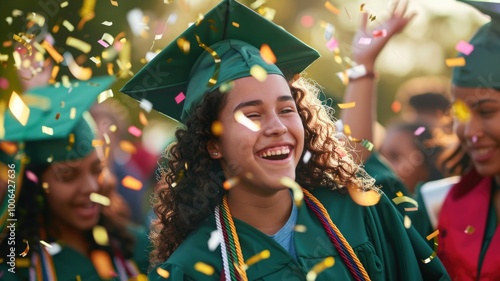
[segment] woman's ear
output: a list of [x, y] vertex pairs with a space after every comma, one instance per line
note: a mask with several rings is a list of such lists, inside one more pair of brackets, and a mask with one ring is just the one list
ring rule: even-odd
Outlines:
[[219, 147], [219, 142], [215, 140], [209, 140], [207, 144], [207, 150], [209, 154], [212, 159], [219, 159], [223, 156], [222, 155], [221, 151]]

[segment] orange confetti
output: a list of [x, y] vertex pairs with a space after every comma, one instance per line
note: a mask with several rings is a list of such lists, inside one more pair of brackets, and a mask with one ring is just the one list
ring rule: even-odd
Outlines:
[[157, 274], [166, 279], [169, 278], [170, 274], [169, 271], [166, 270], [159, 267], [158, 267], [156, 271], [157, 273]]
[[374, 205], [378, 203], [381, 197], [381, 194], [374, 190], [370, 190], [366, 191], [359, 188], [357, 185], [353, 184], [349, 184], [347, 188], [348, 192], [352, 199], [355, 203], [361, 206], [370, 206]]
[[177, 44], [179, 48], [184, 54], [188, 54], [190, 51], [190, 44], [189, 40], [184, 39], [186, 38], [180, 37], [182, 38], [177, 39]]
[[133, 190], [141, 190], [142, 188], [142, 182], [141, 182], [135, 178], [129, 175], [127, 175], [127, 176], [123, 178], [121, 183], [122, 183], [123, 186]]
[[227, 180], [223, 183], [223, 188], [226, 190], [228, 190], [235, 186], [235, 185], [239, 183], [239, 178], [237, 177], [233, 177]]
[[57, 63], [61, 63], [64, 59], [62, 55], [54, 49], [54, 48], [48, 41], [44, 40], [41, 44], [41, 45], [49, 54], [54, 60]]
[[277, 62], [276, 57], [268, 44], [264, 44], [261, 46], [260, 53], [260, 54], [264, 61], [269, 64], [273, 64]]
[[399, 101], [395, 101], [391, 104], [391, 108], [394, 113], [397, 113], [401, 111], [401, 107], [402, 107], [400, 102]]
[[464, 57], [459, 57], [455, 58], [451, 58], [447, 59], [446, 60], [445, 62], [448, 67], [458, 67], [465, 66], [466, 62]]
[[215, 121], [212, 123], [211, 130], [212, 134], [217, 137], [221, 136], [223, 131], [223, 127], [221, 122], [219, 121]]
[[237, 28], [239, 28], [240, 24], [239, 26], [239, 23], [235, 22], [232, 22], [232, 25]]
[[326, 9], [327, 9], [331, 12], [335, 14], [340, 14], [340, 10], [337, 8], [332, 4], [328, 1], [326, 1], [324, 5]]
[[213, 267], [205, 263], [201, 262], [196, 262], [196, 263], [194, 266], [195, 270], [209, 276], [213, 275], [215, 271]]
[[122, 150], [130, 154], [135, 154], [137, 150], [135, 145], [131, 143], [132, 142], [125, 140], [121, 140], [123, 141], [120, 141], [119, 145]]
[[143, 126], [147, 126], [148, 122], [148, 120], [144, 112], [141, 111], [139, 114], [139, 120]]
[[109, 255], [106, 251], [102, 250], [94, 250], [90, 252], [90, 258], [95, 266], [96, 271], [97, 271], [100, 278], [105, 279], [112, 279], [112, 278], [117, 276], [117, 274], [115, 273], [113, 264], [111, 259]]

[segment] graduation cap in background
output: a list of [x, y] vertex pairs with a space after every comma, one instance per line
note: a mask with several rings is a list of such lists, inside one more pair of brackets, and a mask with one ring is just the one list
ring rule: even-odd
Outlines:
[[461, 2], [471, 5], [483, 13], [491, 17], [491, 21], [480, 27], [469, 43], [474, 46], [474, 50], [468, 55], [460, 53], [457, 57], [464, 57], [466, 62], [465, 66], [454, 68], [452, 81], [454, 85], [462, 87], [494, 88], [500, 91], [500, 3], [484, 2], [478, 1], [458, 0]]
[[[320, 56], [318, 52], [304, 43], [282, 28], [271, 22], [245, 6], [233, 0], [224, 0], [206, 14], [204, 18], [193, 24], [166, 47], [152, 60], [139, 71], [120, 91], [138, 100], [146, 99], [150, 101], [155, 109], [177, 120], [185, 122], [193, 108], [200, 102], [207, 91], [212, 91], [226, 83], [239, 78], [250, 76], [250, 69], [257, 65], [269, 74], [281, 74], [289, 81], [296, 74], [301, 72]], [[259, 52], [263, 44], [267, 44], [276, 58], [275, 64], [266, 62]]]

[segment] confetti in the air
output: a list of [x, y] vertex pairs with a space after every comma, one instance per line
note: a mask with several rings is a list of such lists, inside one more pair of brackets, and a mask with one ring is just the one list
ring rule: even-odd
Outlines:
[[110, 98], [114, 96], [112, 89], [108, 89], [100, 93], [97, 98], [97, 102], [100, 103], [101, 103]]
[[461, 100], [456, 100], [452, 105], [452, 115], [460, 122], [467, 122], [470, 118], [471, 114], [469, 108], [467, 104]]
[[23, 243], [26, 243], [26, 247], [23, 252], [19, 254], [22, 257], [26, 257], [30, 249], [28, 240], [27, 239], [23, 239]]
[[170, 275], [169, 271], [166, 270], [159, 267], [156, 270], [157, 274], [162, 277], [166, 279], [170, 277]]
[[41, 129], [42, 129], [42, 133], [49, 135], [53, 135], [54, 134], [53, 129], [53, 128], [46, 126], [42, 126]]
[[98, 204], [105, 206], [109, 206], [110, 204], [110, 199], [107, 197], [103, 195], [96, 193], [91, 193], [89, 197], [90, 201], [91, 201]]
[[473, 234], [475, 232], [475, 228], [473, 226], [469, 225], [468, 225], [464, 231], [465, 234]]
[[267, 76], [267, 72], [264, 68], [259, 65], [256, 64], [251, 67], [250, 72], [251, 75], [260, 82], [264, 82], [266, 80]]
[[412, 223], [410, 218], [406, 215], [405, 214], [403, 223], [405, 228], [408, 229], [410, 228]]
[[248, 118], [239, 110], [238, 110], [234, 113], [234, 117], [236, 121], [250, 130], [254, 132], [256, 132], [260, 130], [261, 129], [260, 124], [253, 121]]
[[113, 22], [109, 21], [105, 21], [101, 23], [103, 24], [101, 25], [109, 26], [113, 25]]
[[313, 266], [313, 268], [307, 273], [306, 278], [307, 281], [314, 281], [320, 273], [326, 269], [332, 267], [333, 265], [334, 267], [335, 261], [333, 257], [328, 257], [324, 259], [324, 260]]
[[217, 120], [213, 122], [211, 126], [211, 131], [214, 136], [218, 137], [222, 135], [223, 129], [222, 123], [219, 121]]
[[95, 241], [98, 245], [104, 246], [108, 246], [109, 244], [109, 239], [107, 229], [100, 225], [95, 225], [97, 226], [94, 226], [92, 231], [93, 237]]
[[345, 103], [339, 103], [338, 106], [339, 108], [344, 109], [354, 108], [356, 104], [355, 102], [349, 102]]
[[228, 190], [232, 188], [239, 183], [240, 179], [237, 177], [232, 177], [225, 181], [224, 180], [223, 187], [226, 190]]
[[312, 155], [310, 151], [306, 150], [302, 159], [303, 162], [307, 164], [309, 161]]
[[242, 267], [245, 271], [251, 266], [256, 263], [264, 259], [266, 259], [270, 257], [270, 251], [266, 249], [251, 257], [245, 262]]
[[305, 225], [301, 225], [297, 224], [296, 226], [295, 224], [294, 231], [297, 232], [303, 233], [307, 231], [307, 227]]
[[326, 43], [326, 47], [331, 51], [334, 51], [337, 47], [338, 49], [339, 44], [337, 40], [334, 38], [332, 38]]
[[326, 9], [327, 9], [331, 12], [338, 15], [339, 13], [340, 15], [340, 10], [333, 5], [333, 4], [328, 1], [326, 1], [324, 5]]
[[132, 135], [136, 137], [140, 137], [142, 135], [142, 131], [138, 128], [137, 127], [132, 125], [128, 128], [128, 132]]
[[370, 206], [374, 205], [378, 203], [381, 197], [381, 194], [373, 190], [364, 190], [360, 189], [357, 185], [353, 184], [349, 184], [347, 187], [349, 194], [355, 203], [362, 206]]
[[122, 185], [127, 188], [134, 190], [141, 190], [143, 186], [142, 182], [135, 178], [129, 175], [128, 175], [122, 179]]
[[276, 63], [276, 57], [268, 44], [263, 44], [260, 49], [260, 54], [262, 58], [265, 62], [269, 64], [273, 64]]
[[458, 67], [465, 66], [466, 62], [464, 57], [459, 57], [455, 58], [451, 58], [447, 59], [446, 60], [445, 62], [448, 67]]
[[9, 108], [11, 112], [14, 116], [21, 124], [21, 125], [25, 126], [28, 120], [30, 114], [30, 110], [29, 108], [21, 98], [14, 90], [9, 101]]
[[302, 189], [298, 183], [291, 179], [287, 177], [283, 177], [280, 179], [280, 183], [285, 186], [291, 189], [293, 194], [293, 196], [295, 203], [298, 207], [300, 207], [302, 203], [304, 195]]
[[424, 126], [422, 126], [418, 128], [414, 131], [414, 135], [417, 136], [421, 135], [426, 129]]
[[371, 43], [372, 39], [373, 38], [365, 37], [360, 37], [358, 41], [359, 44], [362, 45], [369, 45]]
[[194, 266], [194, 268], [195, 270], [204, 274], [208, 276], [209, 276], [213, 275], [215, 271], [213, 267], [205, 263], [201, 262], [196, 262]]
[[470, 55], [470, 53], [474, 50], [474, 46], [471, 44], [462, 40], [458, 42], [455, 47], [456, 50], [466, 55]]
[[212, 231], [210, 237], [208, 241], [208, 247], [210, 251], [213, 251], [219, 246], [220, 242], [220, 238], [217, 230], [213, 230], [215, 231]]
[[185, 96], [183, 92], [182, 92], [178, 94], [175, 98], [176, 103], [178, 104], [182, 102], [185, 98]]
[[146, 99], [142, 99], [140, 103], [140, 108], [144, 109], [145, 111], [149, 113], [149, 111], [150, 113], [153, 107], [153, 104], [148, 100]]
[[375, 38], [386, 37], [387, 35], [387, 31], [386, 29], [382, 29], [380, 30], [374, 30], [372, 33], [373, 37]]
[[437, 230], [435, 231], [426, 237], [428, 241], [429, 240], [434, 239], [434, 248], [432, 254], [427, 258], [421, 261], [425, 264], [426, 264], [433, 260], [436, 256], [437, 255], [438, 241], [439, 230]]

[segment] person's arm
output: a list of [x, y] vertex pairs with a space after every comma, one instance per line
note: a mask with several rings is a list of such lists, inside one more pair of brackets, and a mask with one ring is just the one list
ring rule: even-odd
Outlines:
[[[392, 36], [401, 32], [415, 15], [415, 13], [407, 13], [408, 1], [396, 1], [391, 10], [389, 19], [384, 22], [372, 30], [367, 30], [367, 25], [368, 15], [364, 13], [362, 19], [361, 25], [355, 36], [352, 44], [354, 61], [359, 65], [364, 65], [366, 70], [367, 75], [357, 79], [350, 79], [345, 92], [344, 103], [355, 102], [355, 107], [343, 110], [341, 113], [341, 120], [350, 127], [352, 137], [358, 139], [365, 139], [373, 143], [373, 127], [377, 119], [376, 114], [376, 101], [377, 95], [375, 71], [375, 61], [380, 53]], [[364, 163], [372, 153], [358, 143], [352, 142], [356, 152], [353, 156], [357, 163]], [[372, 38], [370, 44], [363, 45], [359, 43], [359, 38]], [[387, 34], [383, 37], [377, 37], [373, 36], [373, 31], [378, 31], [383, 32], [384, 29]]]

